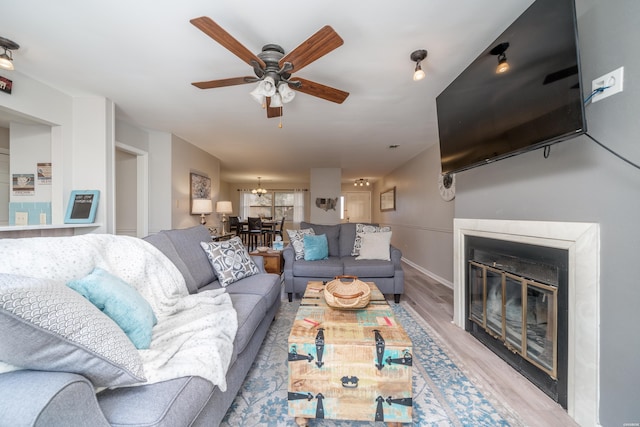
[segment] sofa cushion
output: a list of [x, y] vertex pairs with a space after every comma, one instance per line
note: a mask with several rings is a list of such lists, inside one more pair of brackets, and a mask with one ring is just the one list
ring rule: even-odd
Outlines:
[[300, 222], [300, 229], [313, 229], [316, 235], [325, 234], [327, 239], [329, 256], [340, 256], [340, 250], [339, 241], [341, 225], [340, 224], [332, 225], [327, 225], [315, 224], [304, 222]]
[[200, 377], [189, 376], [137, 387], [110, 389], [105, 390], [97, 394], [98, 402], [108, 422], [113, 426], [121, 426], [170, 427], [191, 425], [198, 416], [214, 391], [214, 386], [208, 381]]
[[200, 242], [202, 248], [206, 253], [209, 259], [221, 286], [225, 287], [239, 280], [259, 273], [259, 271], [239, 237], [234, 237], [228, 241], [214, 242]]
[[312, 261], [326, 259], [328, 258], [328, 245], [326, 235], [322, 234], [318, 235], [303, 235], [304, 249], [304, 259], [308, 261]]
[[294, 230], [287, 230], [288, 236], [289, 234], [290, 243], [294, 250], [295, 254], [295, 260], [304, 260], [304, 243], [303, 238], [305, 234], [315, 235], [315, 231], [311, 228], [306, 229]]
[[281, 295], [281, 287], [280, 276], [276, 274], [264, 273], [245, 278], [226, 287], [226, 291], [231, 295], [238, 294], [242, 294], [257, 295], [264, 299], [265, 305], [267, 307], [271, 307]]
[[151, 244], [161, 251], [178, 269], [181, 273], [185, 280], [189, 293], [193, 294], [197, 292], [198, 286], [189, 269], [176, 250], [171, 240], [168, 236], [166, 232], [161, 232], [144, 237], [144, 240]]
[[357, 260], [383, 260], [390, 261], [390, 243], [392, 231], [387, 232], [365, 233], [361, 235], [361, 243], [360, 252], [356, 259]]
[[141, 359], [135, 347], [122, 330], [109, 318], [81, 295], [59, 282], [7, 274], [0, 274], [0, 360], [27, 369], [78, 373], [86, 377], [96, 386], [121, 386], [145, 381]]
[[137, 349], [148, 349], [151, 343], [152, 329], [157, 320], [149, 303], [139, 294], [135, 288], [118, 277], [113, 275], [101, 268], [97, 267], [89, 274], [81, 279], [69, 281], [67, 286], [79, 293], [114, 321], [125, 333]]
[[238, 329], [234, 341], [234, 353], [239, 354], [243, 351], [251, 339], [254, 333], [266, 315], [267, 310], [267, 306], [264, 299], [260, 295], [242, 294], [230, 294], [233, 306], [237, 313]]
[[211, 242], [211, 236], [208, 231], [204, 226], [200, 225], [185, 229], [179, 229], [162, 231], [172, 242], [176, 251], [180, 256], [193, 278], [195, 287], [199, 288], [208, 284], [216, 279], [214, 271], [205, 253], [200, 246], [200, 242]]
[[356, 260], [355, 257], [343, 257], [342, 260], [344, 268], [344, 275], [351, 275], [363, 278], [388, 277], [394, 277], [395, 273], [393, 262], [389, 261], [375, 260]]
[[347, 256], [351, 256], [353, 249], [354, 242], [356, 234], [356, 223], [344, 223], [340, 224], [339, 243], [339, 256], [342, 257]]
[[299, 277], [315, 277], [332, 278], [336, 276], [344, 274], [343, 271], [343, 265], [340, 257], [329, 257], [328, 259], [313, 261], [299, 260], [294, 263], [293, 268], [293, 275]]
[[353, 245], [353, 249], [351, 253], [352, 256], [359, 256], [360, 248], [362, 244], [362, 235], [366, 233], [371, 233], [386, 232], [391, 231], [390, 227], [381, 227], [373, 225], [367, 224], [358, 223], [356, 226], [356, 234]]

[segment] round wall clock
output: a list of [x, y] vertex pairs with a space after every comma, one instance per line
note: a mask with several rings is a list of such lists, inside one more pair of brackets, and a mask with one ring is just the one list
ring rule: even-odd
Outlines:
[[455, 174], [440, 174], [438, 180], [438, 186], [442, 199], [446, 201], [452, 201], [455, 197]]

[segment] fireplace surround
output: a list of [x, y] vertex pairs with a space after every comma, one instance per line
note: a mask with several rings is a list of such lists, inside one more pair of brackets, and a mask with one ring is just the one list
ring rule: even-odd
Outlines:
[[464, 330], [468, 317], [465, 293], [467, 287], [466, 276], [468, 270], [466, 241], [469, 236], [520, 243], [566, 250], [568, 255], [567, 278], [568, 291], [567, 342], [567, 412], [579, 425], [598, 425], [599, 343], [599, 225], [592, 223], [526, 221], [471, 219], [454, 219], [454, 323]]

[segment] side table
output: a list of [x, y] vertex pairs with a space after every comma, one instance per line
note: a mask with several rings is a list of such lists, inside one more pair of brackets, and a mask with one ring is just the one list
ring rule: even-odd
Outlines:
[[272, 273], [281, 275], [283, 272], [283, 266], [284, 262], [281, 250], [273, 250], [271, 249], [266, 252], [262, 252], [254, 251], [249, 254], [252, 255], [263, 256], [265, 270], [269, 273]]

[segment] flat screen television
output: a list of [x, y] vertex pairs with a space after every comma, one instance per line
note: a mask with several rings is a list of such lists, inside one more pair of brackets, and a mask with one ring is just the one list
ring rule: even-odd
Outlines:
[[[574, 0], [537, 0], [472, 62], [436, 99], [442, 170], [442, 174], [458, 172], [568, 139], [587, 132], [582, 92], [576, 17]], [[509, 65], [508, 71], [498, 73], [497, 68], [501, 60]]]

